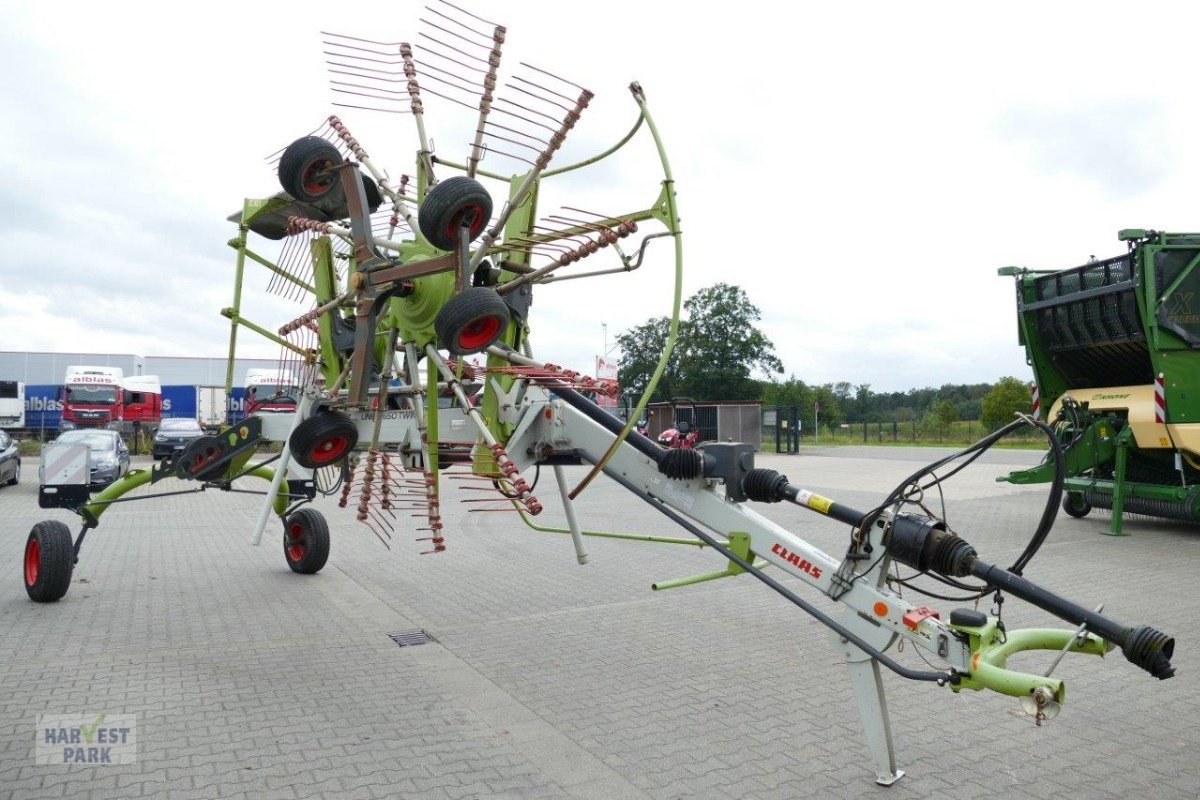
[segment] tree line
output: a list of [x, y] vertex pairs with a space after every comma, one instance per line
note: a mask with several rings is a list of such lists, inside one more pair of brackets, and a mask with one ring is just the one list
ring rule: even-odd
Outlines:
[[[986, 428], [995, 428], [1011, 419], [1012, 411], [1029, 411], [1028, 386], [1014, 377], [1004, 377], [996, 383], [954, 384], [889, 392], [874, 392], [869, 383], [853, 384], [849, 381], [812, 385], [792, 374], [782, 379], [783, 366], [767, 336], [755, 324], [762, 318], [759, 310], [739, 286], [718, 282], [687, 299], [679, 325], [675, 347], [651, 399], [653, 403], [679, 397], [715, 401], [759, 401], [765, 406], [797, 406], [807, 418], [818, 403], [821, 423], [888, 422], [915, 422], [949, 424], [957, 420], [981, 420]], [[616, 336], [622, 354], [618, 379], [624, 391], [637, 398], [645, 388], [667, 344], [669, 319], [659, 316]], [[765, 380], [754, 375], [767, 374]]]

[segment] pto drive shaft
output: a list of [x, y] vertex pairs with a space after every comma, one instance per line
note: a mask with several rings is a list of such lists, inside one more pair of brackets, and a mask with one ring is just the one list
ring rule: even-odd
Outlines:
[[921, 516], [901, 514], [893, 519], [884, 541], [889, 555], [906, 565], [922, 571], [932, 571], [948, 577], [975, 576], [991, 586], [1005, 591], [1074, 624], [1086, 624], [1088, 630], [1122, 649], [1128, 660], [1161, 680], [1175, 675], [1170, 662], [1174, 647], [1173, 638], [1149, 626], [1128, 627], [1053, 593], [1010, 571], [979, 559], [973, 547], [951, 531], [946, 530], [944, 524]]
[[[1088, 630], [1121, 648], [1128, 660], [1161, 680], [1174, 676], [1174, 669], [1170, 663], [1174, 647], [1174, 638], [1148, 626], [1128, 627], [1055, 594], [1008, 570], [980, 560], [972, 546], [945, 527], [944, 523], [917, 515], [899, 514], [890, 521], [884, 540], [888, 555], [897, 561], [922, 572], [934, 572], [947, 577], [976, 576], [991, 586], [1005, 591], [1076, 625], [1085, 624]], [[856, 526], [861, 525], [868, 515], [822, 498], [820, 503], [812, 501], [814, 496], [789, 483], [787, 478], [772, 470], [753, 469], [743, 478], [742, 487], [749, 499], [761, 502], [790, 501]]]

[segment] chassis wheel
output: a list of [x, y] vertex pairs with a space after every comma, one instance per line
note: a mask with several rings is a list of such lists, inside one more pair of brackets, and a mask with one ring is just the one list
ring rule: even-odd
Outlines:
[[55, 602], [65, 595], [69, 587], [75, 560], [72, 537], [66, 525], [58, 521], [43, 521], [34, 525], [27, 539], [23, 561], [23, 577], [27, 593], [34, 602]]
[[19, 458], [16, 463], [16, 468], [12, 478], [8, 481], [8, 485], [15, 485], [19, 484], [21, 471], [21, 463]]
[[1062, 503], [1062, 507], [1065, 512], [1072, 517], [1077, 518], [1083, 518], [1092, 510], [1092, 506], [1089, 504], [1081, 493], [1073, 492], [1065, 493]]
[[328, 525], [322, 514], [312, 508], [301, 508], [285, 519], [283, 543], [285, 559], [292, 570], [301, 574], [315, 574], [326, 564], [330, 549], [330, 539]]
[[358, 432], [352, 421], [342, 413], [328, 411], [320, 411], [311, 417], [301, 422], [289, 438], [288, 445], [294, 458], [300, 466], [310, 469], [314, 469], [335, 463], [346, 456], [358, 441]]
[[495, 290], [489, 287], [471, 287], [450, 298], [435, 317], [435, 329], [440, 346], [454, 354], [465, 355], [481, 352], [501, 337], [510, 319], [508, 306]]
[[492, 213], [492, 201], [486, 189], [478, 182], [466, 176], [455, 176], [439, 183], [430, 190], [420, 207], [418, 215], [418, 226], [422, 234], [433, 246], [443, 250], [453, 250], [458, 243], [460, 229], [464, 224], [469, 226], [469, 240], [473, 241], [482, 231]]
[[321, 137], [307, 136], [293, 142], [285, 150], [279, 161], [278, 172], [279, 181], [284, 190], [294, 198], [302, 202], [312, 203], [340, 189], [339, 178], [334, 168], [343, 163], [343, 158], [335, 146]]

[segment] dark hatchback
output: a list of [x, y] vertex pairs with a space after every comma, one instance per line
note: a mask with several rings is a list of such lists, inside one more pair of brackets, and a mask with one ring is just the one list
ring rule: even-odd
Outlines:
[[162, 420], [154, 436], [152, 448], [153, 458], [159, 459], [183, 449], [189, 442], [205, 434], [196, 419], [186, 418], [169, 418]]

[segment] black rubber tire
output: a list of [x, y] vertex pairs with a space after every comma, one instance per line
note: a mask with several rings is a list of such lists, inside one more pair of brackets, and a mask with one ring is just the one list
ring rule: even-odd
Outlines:
[[285, 520], [284, 525], [283, 546], [285, 558], [289, 566], [294, 572], [302, 574], [314, 574], [324, 567], [328, 559], [330, 551], [330, 537], [328, 525], [323, 515], [314, 509], [305, 507], [296, 511]]
[[483, 351], [503, 335], [510, 321], [509, 308], [496, 291], [489, 287], [471, 287], [450, 298], [439, 311], [435, 319], [435, 329], [440, 347], [458, 355], [467, 355]]
[[21, 469], [21, 463], [19, 459], [17, 461], [16, 470], [12, 478], [8, 481], [8, 485], [15, 485], [19, 484]]
[[302, 202], [313, 203], [341, 191], [341, 184], [337, 174], [332, 169], [345, 161], [335, 146], [321, 137], [307, 136], [292, 142], [285, 150], [279, 161], [278, 176], [282, 188], [295, 199]]
[[358, 439], [357, 429], [351, 420], [342, 413], [330, 411], [320, 411], [299, 424], [289, 438], [288, 445], [294, 460], [303, 468], [314, 469], [333, 464], [345, 458], [357, 443]]
[[75, 558], [72, 537], [68, 527], [60, 521], [46, 520], [35, 524], [27, 539], [23, 562], [23, 579], [28, 596], [35, 602], [54, 602], [63, 597], [69, 589]]
[[418, 214], [418, 226], [422, 235], [435, 247], [442, 250], [453, 250], [458, 243], [460, 227], [465, 223], [470, 225], [469, 241], [473, 241], [483, 230], [492, 214], [492, 200], [485, 188], [478, 181], [465, 176], [456, 176], [440, 182], [431, 189], [420, 206]]
[[1062, 505], [1063, 510], [1070, 516], [1076, 518], [1083, 518], [1089, 514], [1092, 508], [1081, 493], [1073, 492], [1069, 492], [1064, 494]]
[[363, 177], [365, 193], [368, 205], [368, 213], [375, 213], [382, 203], [382, 194], [377, 184], [371, 176], [364, 174]]

